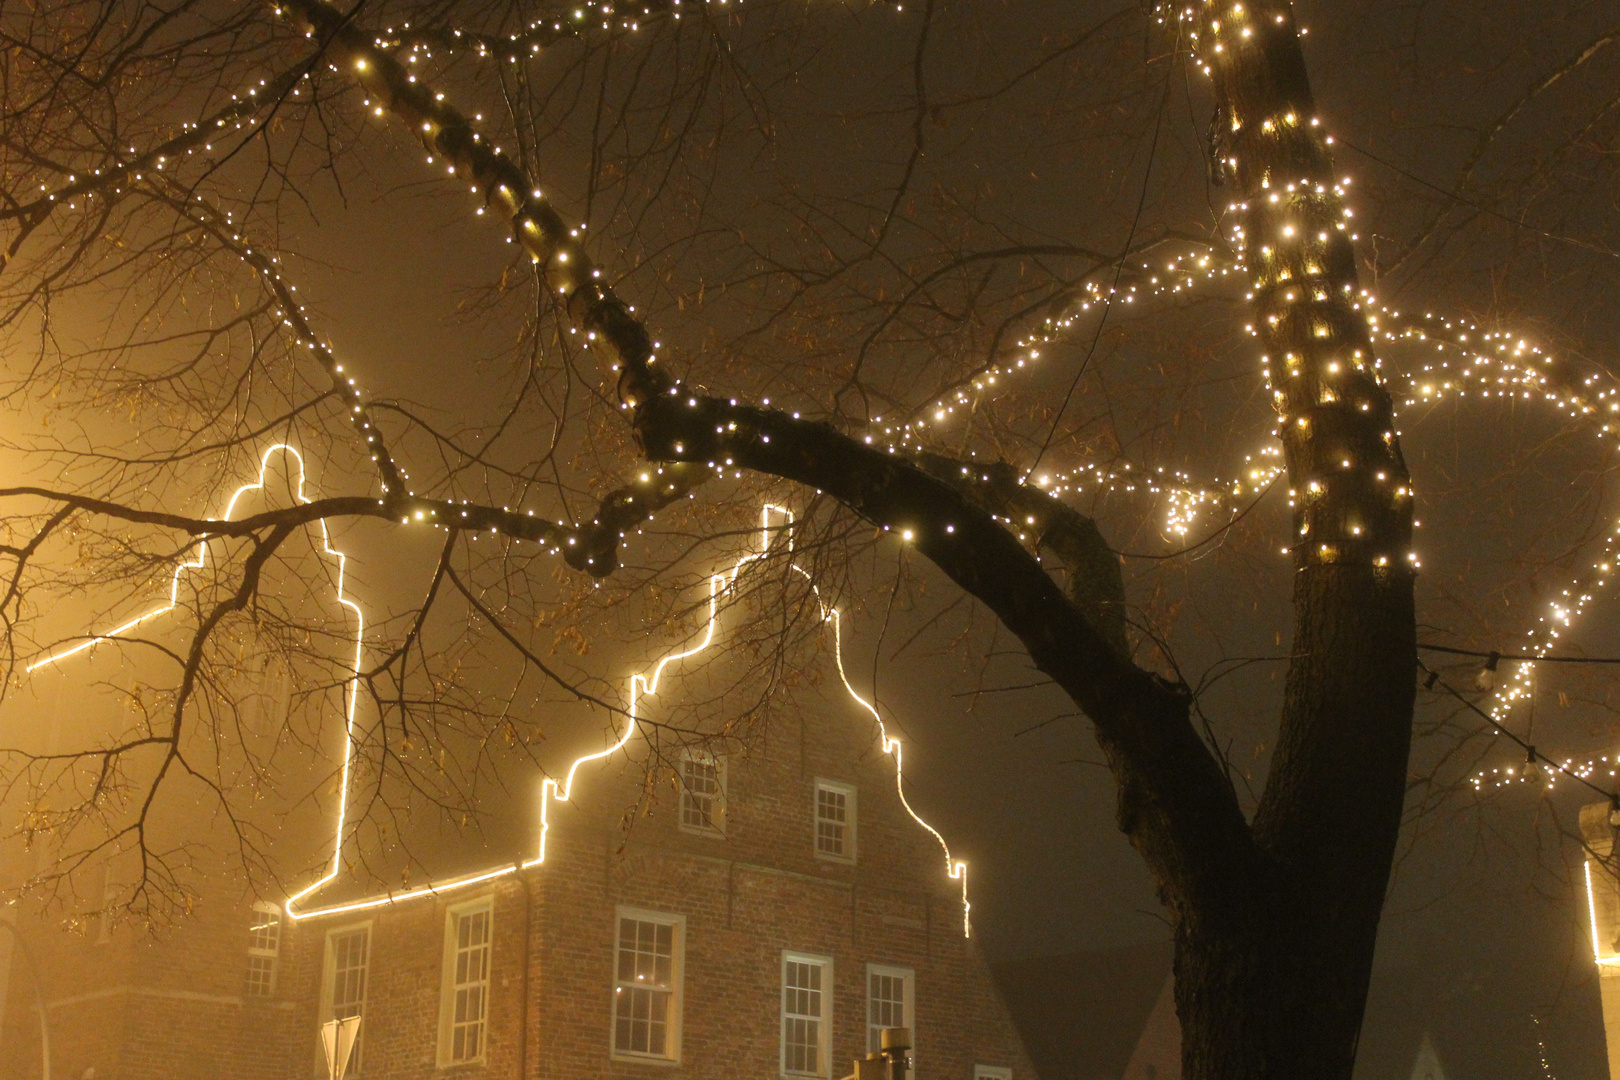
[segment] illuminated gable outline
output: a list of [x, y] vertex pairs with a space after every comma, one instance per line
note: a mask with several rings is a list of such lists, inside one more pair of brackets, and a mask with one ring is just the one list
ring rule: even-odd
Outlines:
[[[793, 514], [784, 507], [766, 503], [762, 508], [760, 551], [741, 557], [728, 572], [710, 575], [709, 615], [700, 642], [689, 649], [673, 652], [659, 659], [649, 671], [631, 675], [625, 726], [615, 741], [605, 749], [575, 759], [560, 782], [552, 776], [543, 779], [540, 799], [538, 851], [533, 858], [501, 867], [347, 903], [300, 910], [299, 903], [336, 879], [342, 868], [343, 837], [346, 826], [365, 621], [361, 607], [345, 593], [346, 555], [332, 546], [325, 518], [319, 520], [323, 553], [337, 560], [337, 602], [355, 615], [355, 650], [345, 688], [345, 735], [331, 865], [325, 874], [287, 898], [282, 906], [291, 920], [370, 909], [426, 896], [441, 895], [539, 865], [545, 861], [551, 802], [570, 803], [577, 772], [586, 763], [604, 759], [624, 748], [639, 730], [638, 709], [642, 697], [656, 695], [668, 665], [706, 651], [715, 641], [721, 596], [732, 589], [744, 566], [769, 554], [773, 513], [793, 524]], [[889, 735], [878, 709], [852, 687], [843, 663], [841, 612], [825, 603], [810, 573], [795, 563], [790, 566], [810, 584], [823, 622], [832, 622], [836, 665], [841, 682], [851, 697], [877, 724], [883, 752], [894, 758], [897, 794], [908, 815], [938, 842], [945, 856], [947, 877], [961, 884], [964, 935], [971, 934], [966, 862], [953, 858], [944, 837], [914, 810], [904, 792], [902, 743]], [[205, 565], [211, 538], [200, 539], [195, 560], [181, 563], [172, 574], [168, 601], [110, 630], [89, 636], [84, 642], [50, 653], [24, 668], [26, 673], [63, 661], [177, 608], [181, 575]], [[294, 498], [303, 505], [314, 501], [303, 493], [307, 476], [303, 455], [289, 443], [274, 443], [262, 453], [256, 481], [237, 488], [228, 502], [221, 520], [230, 521], [241, 498], [250, 491], [263, 491], [271, 458], [277, 454], [290, 455], [298, 465]]]
[[[554, 777], [544, 778], [541, 787], [538, 847], [533, 858], [409, 889], [331, 906], [299, 910], [298, 903], [335, 878], [340, 865], [344, 819], [339, 817], [332, 869], [322, 878], [289, 897], [283, 905], [290, 919], [299, 920], [377, 908], [428, 896], [438, 896], [496, 879], [545, 863], [552, 802], [570, 803], [579, 768], [587, 763], [602, 760], [624, 748], [639, 730], [639, 707], [642, 697], [656, 695], [669, 665], [707, 650], [715, 641], [720, 598], [732, 588], [746, 564], [765, 557], [770, 547], [772, 514], [780, 515], [791, 525], [794, 516], [785, 508], [767, 503], [762, 507], [760, 551], [741, 557], [729, 571], [710, 575], [709, 615], [700, 641], [693, 647], [664, 655], [648, 671], [631, 674], [625, 724], [615, 741], [603, 749], [575, 759], [560, 782]], [[952, 857], [944, 837], [915, 812], [904, 792], [901, 741], [890, 736], [877, 709], [853, 689], [843, 665], [840, 611], [825, 604], [809, 572], [795, 563], [791, 567], [811, 584], [823, 622], [832, 622], [837, 670], [847, 692], [877, 723], [883, 751], [895, 760], [896, 790], [907, 813], [939, 843], [944, 854], [948, 878], [961, 884], [964, 936], [971, 934], [966, 862]]]

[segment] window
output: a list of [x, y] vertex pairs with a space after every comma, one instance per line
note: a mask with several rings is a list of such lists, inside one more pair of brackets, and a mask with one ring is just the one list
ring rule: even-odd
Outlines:
[[450, 908], [447, 912], [439, 1041], [440, 1065], [480, 1061], [485, 1050], [492, 929], [492, 901], [487, 897]]
[[688, 750], [681, 761], [681, 828], [686, 831], [712, 835], [725, 835], [725, 775], [724, 760], [706, 752]]
[[1012, 1080], [1012, 1069], [1005, 1067], [982, 1065], [974, 1065], [974, 1080]]
[[101, 894], [98, 914], [96, 944], [107, 944], [112, 940], [113, 918], [119, 895], [118, 885], [111, 876], [109, 863], [101, 863]]
[[826, 780], [817, 780], [815, 796], [815, 836], [817, 856], [836, 861], [855, 862], [856, 792], [853, 786]]
[[614, 996], [613, 1052], [615, 1056], [679, 1061], [680, 1001], [684, 920], [681, 916], [620, 908], [618, 912], [618, 937]]
[[259, 681], [251, 709], [247, 712], [249, 729], [255, 736], [264, 737], [278, 735], [286, 725], [290, 717], [292, 683], [290, 669], [284, 656], [274, 652], [266, 652], [258, 659]]
[[909, 969], [868, 964], [867, 969], [867, 1051], [872, 1052], [881, 1050], [881, 1032], [883, 1028], [902, 1027], [914, 1030], [913, 1003], [914, 972]]
[[[327, 933], [320, 1022], [363, 1015], [368, 978], [369, 944], [369, 924], [335, 929]], [[365, 1038], [364, 1020], [350, 1055], [347, 1076], [358, 1076], [362, 1070], [362, 1051]], [[324, 1056], [317, 1043], [317, 1059], [324, 1069]]]
[[830, 1034], [832, 961], [828, 957], [784, 952], [782, 964], [782, 993], [781, 1070], [784, 1076], [826, 1077], [830, 1053]]
[[262, 901], [254, 903], [250, 912], [247, 955], [246, 997], [271, 997], [275, 992], [281, 925], [281, 911], [276, 905]]

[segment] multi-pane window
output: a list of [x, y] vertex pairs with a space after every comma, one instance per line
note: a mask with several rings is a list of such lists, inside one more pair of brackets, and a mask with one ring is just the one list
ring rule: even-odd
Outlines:
[[881, 1050], [881, 1031], [885, 1028], [913, 1028], [913, 992], [914, 974], [910, 969], [873, 965], [867, 965], [867, 1006], [868, 1052]]
[[690, 751], [683, 758], [681, 764], [681, 826], [684, 830], [715, 835], [723, 835], [725, 827], [725, 781], [723, 760], [704, 752]]
[[[342, 1019], [363, 1015], [366, 996], [369, 950], [369, 926], [330, 931], [327, 938], [324, 1020]], [[349, 1060], [347, 1076], [355, 1076], [361, 1073], [364, 1024], [362, 1020], [362, 1029], [354, 1044]]]
[[831, 962], [829, 958], [784, 952], [782, 966], [781, 1069], [784, 1076], [826, 1076], [830, 1051]]
[[815, 795], [815, 832], [816, 854], [820, 857], [840, 861], [853, 862], [855, 858], [856, 795], [853, 786], [824, 780], [817, 780]]
[[441, 1010], [440, 1059], [442, 1064], [479, 1061], [484, 1053], [488, 1005], [492, 919], [491, 902], [484, 899], [452, 908], [447, 914], [444, 975]]
[[618, 935], [614, 997], [613, 1051], [618, 1055], [678, 1060], [680, 1012], [680, 981], [682, 921], [679, 916], [621, 910], [618, 914]]
[[281, 931], [281, 911], [276, 905], [263, 901], [254, 903], [249, 916], [246, 985], [246, 995], [250, 997], [271, 997], [275, 991]]

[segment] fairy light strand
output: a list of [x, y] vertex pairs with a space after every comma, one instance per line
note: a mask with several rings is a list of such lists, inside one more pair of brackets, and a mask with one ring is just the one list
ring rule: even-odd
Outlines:
[[[1365, 311], [1375, 341], [1428, 343], [1442, 354], [1450, 345], [1453, 355], [1412, 375], [1401, 405], [1440, 401], [1447, 396], [1534, 399], [1551, 404], [1572, 418], [1593, 421], [1600, 436], [1620, 433], [1620, 391], [1595, 374], [1577, 389], [1553, 380], [1541, 351], [1514, 335], [1485, 333], [1463, 321], [1435, 320], [1427, 314], [1423, 326], [1377, 305], [1365, 291], [1350, 306]], [[1241, 261], [1225, 267], [1208, 251], [1169, 262], [1161, 275], [1146, 264], [1147, 281], [1105, 291], [1093, 281], [1082, 286], [1077, 310], [1047, 319], [1039, 330], [1019, 340], [1013, 360], [986, 368], [966, 384], [924, 409], [920, 417], [904, 424], [874, 421], [868, 444], [882, 441], [891, 453], [904, 453], [920, 447], [923, 436], [975, 404], [975, 396], [992, 396], [1016, 373], [1032, 369], [1040, 357], [1040, 348], [1074, 325], [1082, 315], [1114, 304], [1129, 305], [1165, 293], [1179, 293], [1246, 269]], [[1020, 479], [1058, 497], [1096, 489], [1163, 495], [1168, 506], [1166, 532], [1184, 537], [1197, 517], [1246, 493], [1260, 492], [1283, 471], [1276, 447], [1269, 446], [1247, 458], [1243, 478], [1198, 485], [1182, 472], [1133, 468], [1128, 461], [1112, 469], [1085, 463], [1068, 472], [1052, 469]], [[578, 242], [585, 225], [565, 232], [538, 190], [528, 195], [499, 187], [488, 194], [511, 212], [520, 237], [547, 266], [548, 277], [563, 280], [562, 293], [601, 276], [590, 264]], [[1549, 651], [1609, 581], [1620, 544], [1619, 522], [1606, 539], [1588, 584], [1573, 583], [1526, 634], [1532, 640], [1526, 652], [1537, 656]], [[1266, 181], [1264, 199], [1293, 202], [1329, 196], [1342, 199], [1350, 183], [1348, 178], [1332, 186], [1303, 179]], [[521, 35], [510, 35], [510, 47], [475, 42], [480, 53], [517, 61], [525, 44], [531, 53], [563, 31], [561, 22], [537, 20]], [[264, 80], [235, 97], [229, 110], [211, 118], [216, 129], [241, 126], [242, 119], [270, 97], [270, 83]], [[417, 108], [426, 115], [420, 135], [431, 152], [443, 130], [467, 131], [458, 113], [419, 101]], [[1534, 663], [1520, 663], [1508, 685], [1497, 690], [1490, 713], [1498, 721], [1514, 703], [1529, 696]], [[1309, 132], [1328, 146], [1335, 140], [1320, 129], [1320, 119], [1289, 113], [1258, 120], [1266, 133]], [[1249, 204], [1235, 201], [1228, 209], [1233, 218], [1229, 239], [1240, 252], [1266, 260], [1274, 254], [1270, 243], [1253, 248], [1236, 218]], [[375, 49], [407, 48], [406, 64], [431, 56], [428, 39], [415, 39], [407, 46], [408, 31], [374, 39]], [[106, 178], [69, 176], [68, 185], [55, 191], [41, 186], [46, 204], [94, 191]], [[414, 517], [445, 527], [455, 526], [453, 505], [434, 500], [415, 510]], [[1195, 48], [1225, 49], [1218, 22], [1213, 43], [1199, 41], [1196, 10], [1185, 6], [1175, 10], [1175, 17], [1192, 23]], [[611, 4], [585, 5], [575, 11], [576, 22], [602, 17], [607, 30], [619, 14]], [[1349, 368], [1369, 373], [1375, 383], [1383, 383], [1381, 360], [1356, 354], [1345, 361]], [[170, 154], [153, 151], [124, 166], [137, 179], [136, 167], [164, 170]], [[1234, 47], [1250, 36], [1241, 3], [1232, 6]], [[1277, 242], [1325, 243], [1330, 235], [1295, 236], [1286, 223]], [[192, 125], [196, 129], [181, 136], [188, 154], [206, 143], [204, 126]], [[556, 554], [575, 540], [562, 531], [540, 538]], [[1351, 209], [1345, 206], [1333, 228], [1353, 238]], [[1263, 373], [1279, 400], [1282, 394], [1270, 358], [1263, 358]], [[1272, 285], [1285, 289], [1316, 287], [1306, 280], [1291, 284], [1283, 271]], [[156, 609], [104, 636], [117, 636], [161, 612]], [[38, 662], [48, 663], [94, 644], [93, 640]], [[1389, 493], [1396, 501], [1413, 497], [1409, 486]], [[367, 111], [381, 115], [385, 108], [366, 97]], [[363, 76], [368, 61], [362, 54], [352, 62]], [[1170, 4], [1156, 10], [1161, 23], [1171, 16]], [[639, 30], [637, 20], [621, 21], [620, 29]], [[1238, 162], [1229, 157], [1218, 164], [1234, 170]], [[1208, 59], [1196, 61], [1207, 76], [1211, 74]], [[1414, 551], [1405, 555], [1413, 567], [1421, 565]], [[1310, 494], [1290, 491], [1290, 502]], [[294, 4], [276, 7], [278, 15]]]

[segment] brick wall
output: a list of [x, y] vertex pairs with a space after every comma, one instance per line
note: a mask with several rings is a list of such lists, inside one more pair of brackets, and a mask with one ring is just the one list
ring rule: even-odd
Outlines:
[[[936, 841], [906, 814], [895, 790], [893, 760], [880, 752], [871, 722], [838, 707], [802, 710], [797, 738], [779, 739], [727, 761], [726, 836], [683, 832], [672, 786], [626, 831], [621, 822], [641, 791], [641, 769], [619, 759], [582, 772], [576, 804], [554, 814], [546, 864], [479, 889], [284, 926], [277, 993], [270, 1001], [243, 997], [249, 912], [246, 901], [206, 903], [178, 930], [158, 938], [118, 929], [108, 945], [25, 926], [43, 962], [57, 1076], [76, 1078], [93, 1065], [97, 1080], [294, 1080], [315, 1075], [320, 1061], [317, 1037], [328, 934], [347, 925], [367, 924], [370, 946], [363, 1038], [363, 1076], [405, 1080], [431, 1077], [662, 1080], [778, 1077], [783, 949], [826, 956], [833, 960], [830, 1077], [840, 1077], [866, 1049], [867, 963], [914, 970], [916, 1052], [921, 1080], [972, 1080], [975, 1063], [1010, 1067], [1018, 1080], [1035, 1076], [973, 940], [963, 936], [961, 898]], [[617, 911], [620, 905], [684, 918], [679, 1061], [616, 1060], [611, 1052]], [[488, 1036], [482, 1063], [439, 1068], [438, 1047], [447, 909], [480, 896], [490, 896], [493, 914]], [[832, 862], [815, 855], [813, 804], [817, 777], [855, 786], [857, 862]], [[14, 978], [0, 1048], [0, 1078], [37, 1077], [37, 1037], [27, 1001], [33, 981], [26, 971]]]
[[[103, 941], [94, 922], [81, 932], [66, 930], [37, 913], [17, 920], [34, 964], [15, 951], [5, 1022], [0, 1031], [0, 1077], [10, 1080], [38, 1077], [40, 1070], [39, 1025], [35, 994], [37, 988], [45, 999], [50, 1028], [53, 1077], [77, 1080], [93, 1067], [96, 1079], [185, 1077], [200, 1080], [284, 1080], [284, 1046], [293, 1035], [293, 1009], [286, 997], [252, 998], [244, 996], [248, 906], [222, 903], [198, 908], [182, 925], [155, 934], [133, 926], [114, 926]], [[294, 958], [296, 950], [284, 947], [283, 957]]]

